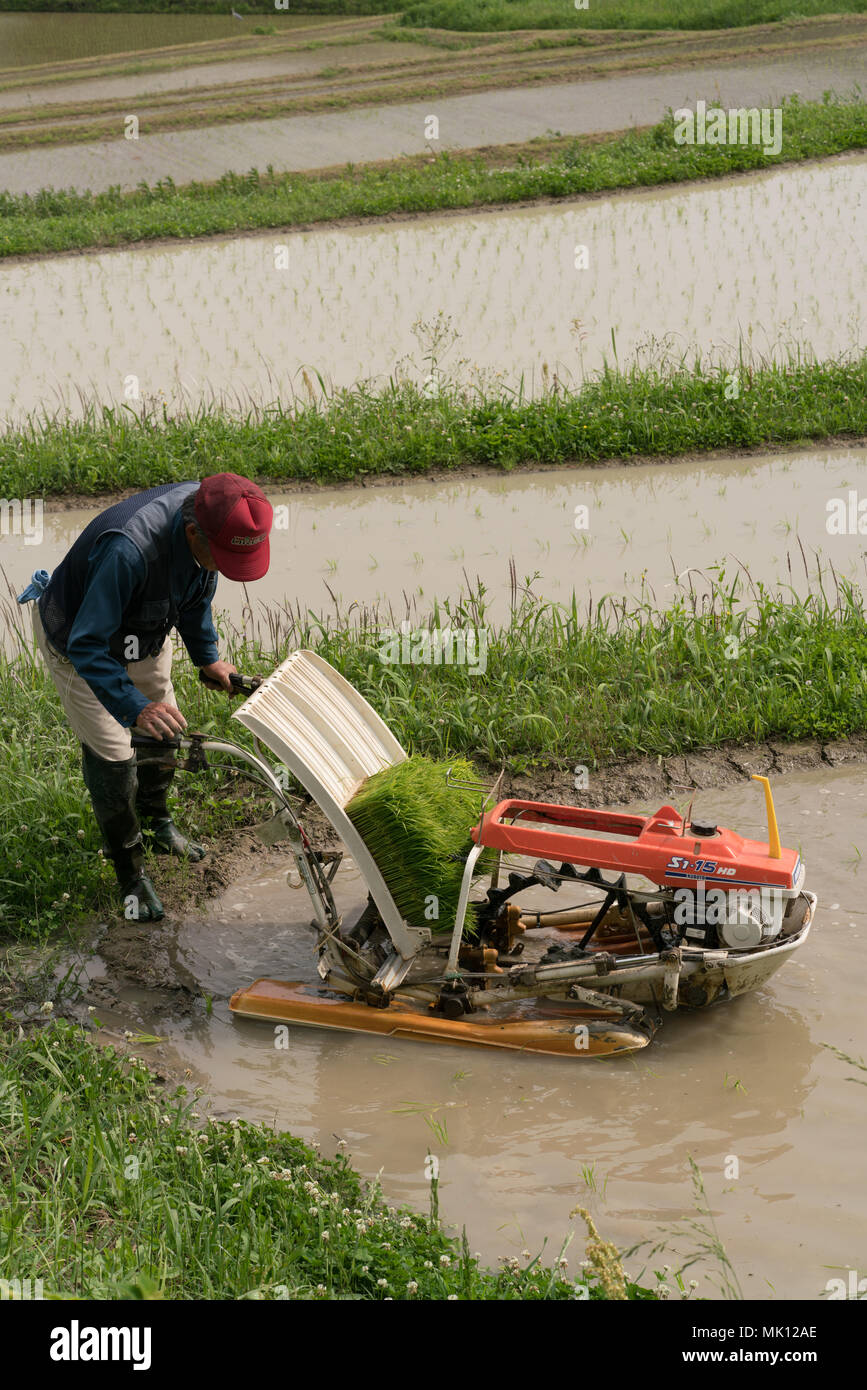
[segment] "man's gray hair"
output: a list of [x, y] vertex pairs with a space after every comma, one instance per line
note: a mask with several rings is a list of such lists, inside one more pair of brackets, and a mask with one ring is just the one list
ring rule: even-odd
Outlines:
[[182, 514], [183, 522], [185, 526], [191, 524], [195, 526], [197, 535], [204, 536], [205, 534], [197, 520], [195, 513], [195, 500], [198, 494], [198, 489], [187, 495], [183, 501], [181, 510]]

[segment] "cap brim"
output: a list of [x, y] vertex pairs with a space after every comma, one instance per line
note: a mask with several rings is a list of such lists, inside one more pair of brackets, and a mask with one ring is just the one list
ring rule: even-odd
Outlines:
[[253, 581], [260, 579], [267, 573], [270, 563], [270, 540], [267, 539], [259, 545], [250, 549], [247, 554], [227, 548], [217, 547], [211, 541], [210, 548], [212, 557], [220, 573], [227, 578], [236, 582]]

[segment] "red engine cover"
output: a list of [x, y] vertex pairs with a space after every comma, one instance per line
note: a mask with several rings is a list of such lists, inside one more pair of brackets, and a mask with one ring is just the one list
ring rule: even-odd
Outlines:
[[696, 836], [673, 806], [664, 806], [652, 816], [643, 816], [511, 799], [499, 803], [472, 832], [477, 843], [511, 853], [642, 875], [658, 886], [687, 885], [702, 881], [725, 887], [757, 887], [798, 888], [803, 873], [798, 852], [783, 848], [780, 858], [771, 858], [766, 843], [744, 838], [729, 829], [719, 827], [712, 836]]

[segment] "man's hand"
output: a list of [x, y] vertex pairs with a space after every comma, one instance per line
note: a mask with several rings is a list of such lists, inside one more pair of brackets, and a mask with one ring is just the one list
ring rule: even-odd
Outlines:
[[182, 733], [186, 726], [186, 721], [180, 710], [167, 702], [151, 702], [142, 709], [135, 723], [135, 728], [152, 737], [161, 740], [166, 736], [172, 738]]
[[238, 693], [234, 689], [229, 678], [230, 673], [237, 673], [238, 668], [234, 664], [219, 660], [209, 665], [201, 667], [200, 672], [207, 682], [225, 690], [231, 695]]

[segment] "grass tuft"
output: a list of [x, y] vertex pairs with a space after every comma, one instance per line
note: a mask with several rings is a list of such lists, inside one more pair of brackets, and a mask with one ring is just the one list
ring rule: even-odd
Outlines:
[[[239, 1120], [206, 1123], [196, 1108], [205, 1104], [180, 1087], [170, 1093], [140, 1060], [96, 1043], [94, 1036], [59, 1019], [20, 1036], [0, 1027], [0, 1280], [43, 1280], [46, 1298], [217, 1300], [231, 1299], [474, 1300], [571, 1300], [581, 1296], [561, 1268], [541, 1265], [540, 1255], [522, 1267], [512, 1259], [499, 1272], [484, 1267], [463, 1241], [442, 1229], [434, 1216], [386, 1205], [377, 1183], [366, 1184], [344, 1155], [329, 1159], [291, 1135]], [[590, 1299], [605, 1299], [605, 1291], [592, 1275], [586, 1282]], [[630, 1298], [653, 1298], [653, 1292], [630, 1284]]]
[[550, 155], [527, 146], [522, 153], [506, 147], [494, 155], [445, 151], [431, 162], [408, 159], [345, 169], [325, 174], [252, 170], [226, 173], [214, 182], [177, 185], [169, 177], [127, 192], [118, 187], [99, 192], [47, 188], [31, 194], [0, 193], [0, 257], [23, 256], [165, 238], [184, 240], [235, 231], [306, 225], [343, 218], [381, 218], [389, 213], [419, 213], [581, 195], [744, 173], [802, 160], [831, 156], [867, 146], [867, 105], [858, 91], [843, 96], [828, 92], [822, 101], [784, 100], [783, 140], [779, 155], [767, 154], [763, 145], [676, 145], [671, 111], [655, 127], [608, 136], [554, 140]]

